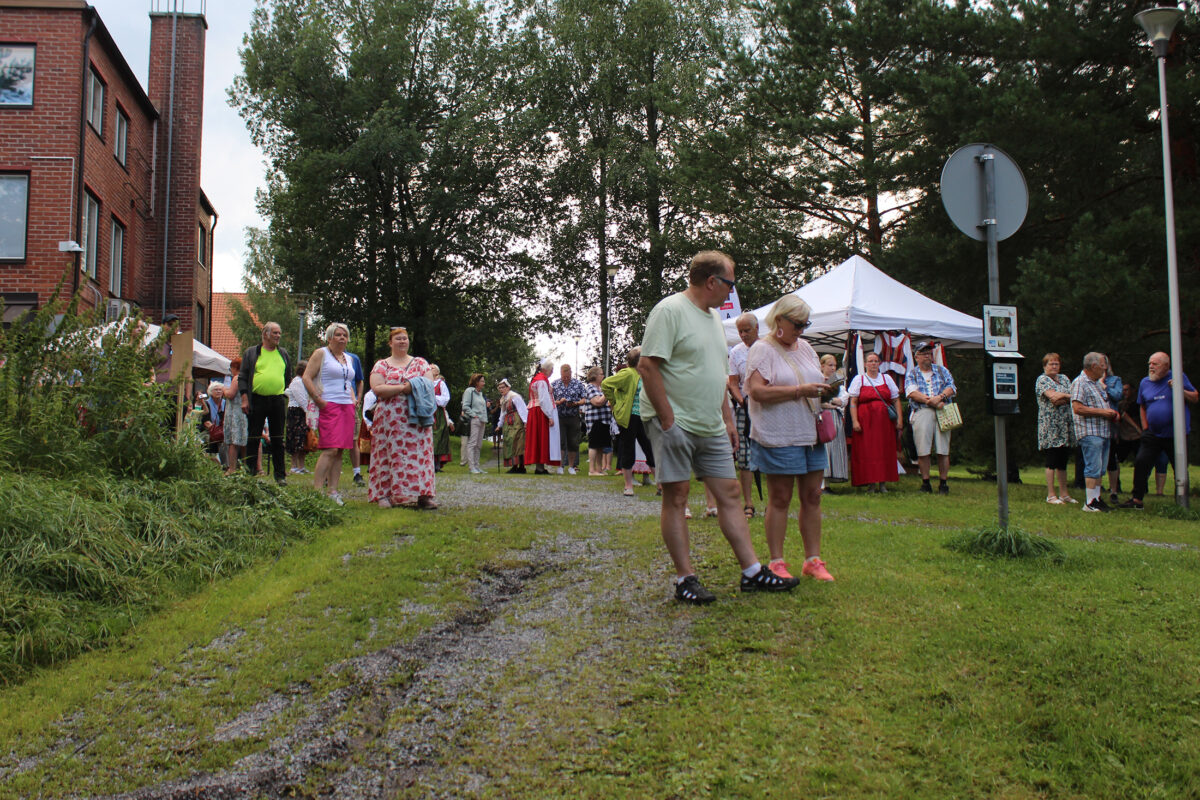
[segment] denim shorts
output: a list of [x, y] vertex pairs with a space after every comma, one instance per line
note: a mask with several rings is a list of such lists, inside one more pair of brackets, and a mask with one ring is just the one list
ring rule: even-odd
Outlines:
[[1079, 439], [1079, 444], [1083, 457], [1085, 478], [1098, 479], [1104, 476], [1108, 461], [1108, 453], [1111, 441], [1108, 437], [1094, 436], [1085, 436]]
[[643, 419], [643, 423], [651, 442], [656, 460], [655, 473], [657, 480], [663, 483], [673, 483], [691, 480], [692, 472], [700, 480], [707, 477], [729, 479], [736, 479], [733, 456], [729, 438], [724, 435], [709, 437], [698, 436], [683, 430], [677, 423], [665, 432], [661, 427], [658, 418]]
[[824, 444], [801, 446], [766, 447], [751, 438], [750, 443], [750, 458], [751, 468], [767, 475], [801, 475], [816, 471], [824, 471], [828, 461]]

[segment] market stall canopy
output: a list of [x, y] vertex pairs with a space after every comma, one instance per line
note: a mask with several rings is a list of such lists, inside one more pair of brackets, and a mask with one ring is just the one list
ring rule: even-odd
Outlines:
[[[215, 351], [197, 340], [193, 340], [192, 371], [194, 377], [213, 377], [230, 375], [230, 360]], [[98, 345], [103, 336], [110, 334], [120, 326], [127, 323], [123, 320], [106, 324], [100, 328], [100, 334], [95, 338]], [[159, 336], [161, 329], [158, 325], [148, 324], [144, 336], [144, 344], [149, 344]]]
[[[981, 348], [983, 341], [982, 321], [933, 300], [890, 277], [860, 256], [854, 256], [834, 269], [793, 292], [811, 307], [810, 325], [803, 337], [819, 352], [841, 353], [845, 347], [847, 334], [856, 331], [868, 334], [877, 331], [904, 330], [912, 335], [933, 338], [949, 348]], [[751, 311], [759, 321], [760, 337], [768, 332], [763, 320], [774, 302]], [[733, 319], [724, 323], [727, 342], [732, 345], [739, 341]]]

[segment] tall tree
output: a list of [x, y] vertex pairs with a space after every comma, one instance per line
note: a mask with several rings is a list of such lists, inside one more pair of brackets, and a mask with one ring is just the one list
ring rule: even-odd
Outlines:
[[501, 343], [536, 329], [542, 321], [533, 304], [544, 287], [525, 248], [537, 217], [537, 171], [543, 140], [525, 103], [524, 75], [505, 15], [482, 4], [440, 0], [348, 0], [340, 3], [267, 1], [257, 8], [242, 53], [244, 70], [230, 94], [270, 161], [270, 180], [261, 206], [270, 219], [274, 260], [291, 277], [293, 288], [313, 295], [324, 318], [347, 320], [366, 331], [367, 356], [379, 356], [376, 331], [391, 324], [406, 324], [422, 352], [440, 361], [453, 381], [465, 379], [455, 367]]
[[[290, 290], [289, 276], [275, 263], [267, 231], [255, 228], [245, 230], [247, 251], [243, 281], [246, 298], [245, 304], [235, 299], [229, 301], [232, 312], [229, 324], [243, 349], [261, 342], [262, 325], [269, 321], [279, 322], [282, 330], [281, 345], [299, 360], [305, 357], [299, 346], [301, 320], [299, 314], [302, 306], [307, 307], [307, 297], [302, 303]], [[313, 323], [313, 315], [306, 315], [303, 334], [305, 349], [317, 346], [319, 327]]]

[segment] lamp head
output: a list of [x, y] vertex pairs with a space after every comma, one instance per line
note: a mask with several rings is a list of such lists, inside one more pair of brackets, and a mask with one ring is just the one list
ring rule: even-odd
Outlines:
[[1157, 7], [1141, 11], [1134, 16], [1136, 20], [1146, 33], [1157, 58], [1165, 58], [1167, 50], [1174, 28], [1183, 16], [1183, 11], [1175, 7]]

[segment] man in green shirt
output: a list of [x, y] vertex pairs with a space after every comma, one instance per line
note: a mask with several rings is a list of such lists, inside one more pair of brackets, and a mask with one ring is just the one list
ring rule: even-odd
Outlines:
[[281, 329], [278, 323], [268, 321], [262, 330], [262, 343], [248, 348], [243, 355], [238, 379], [241, 392], [241, 405], [248, 418], [248, 440], [242, 463], [254, 474], [260, 473], [258, 453], [264, 421], [268, 423], [273, 471], [276, 482], [283, 486], [286, 482], [284, 467], [284, 440], [287, 400], [284, 392], [292, 374], [292, 361], [287, 351], [280, 347]]
[[702, 251], [691, 260], [688, 288], [659, 302], [648, 317], [637, 369], [643, 379], [639, 408], [655, 453], [657, 476], [662, 485], [663, 497], [660, 521], [663, 539], [676, 568], [675, 595], [680, 601], [702, 604], [716, 599], [698, 580], [690, 561], [690, 545], [685, 513], [691, 473], [702, 479], [717, 501], [719, 524], [742, 568], [741, 591], [789, 591], [799, 583], [797, 578], [782, 578], [760, 564], [754, 552], [746, 518], [742, 512], [733, 459], [738, 437], [726, 390], [728, 357], [723, 328], [715, 309], [724, 304], [735, 284], [733, 260], [719, 251]]

